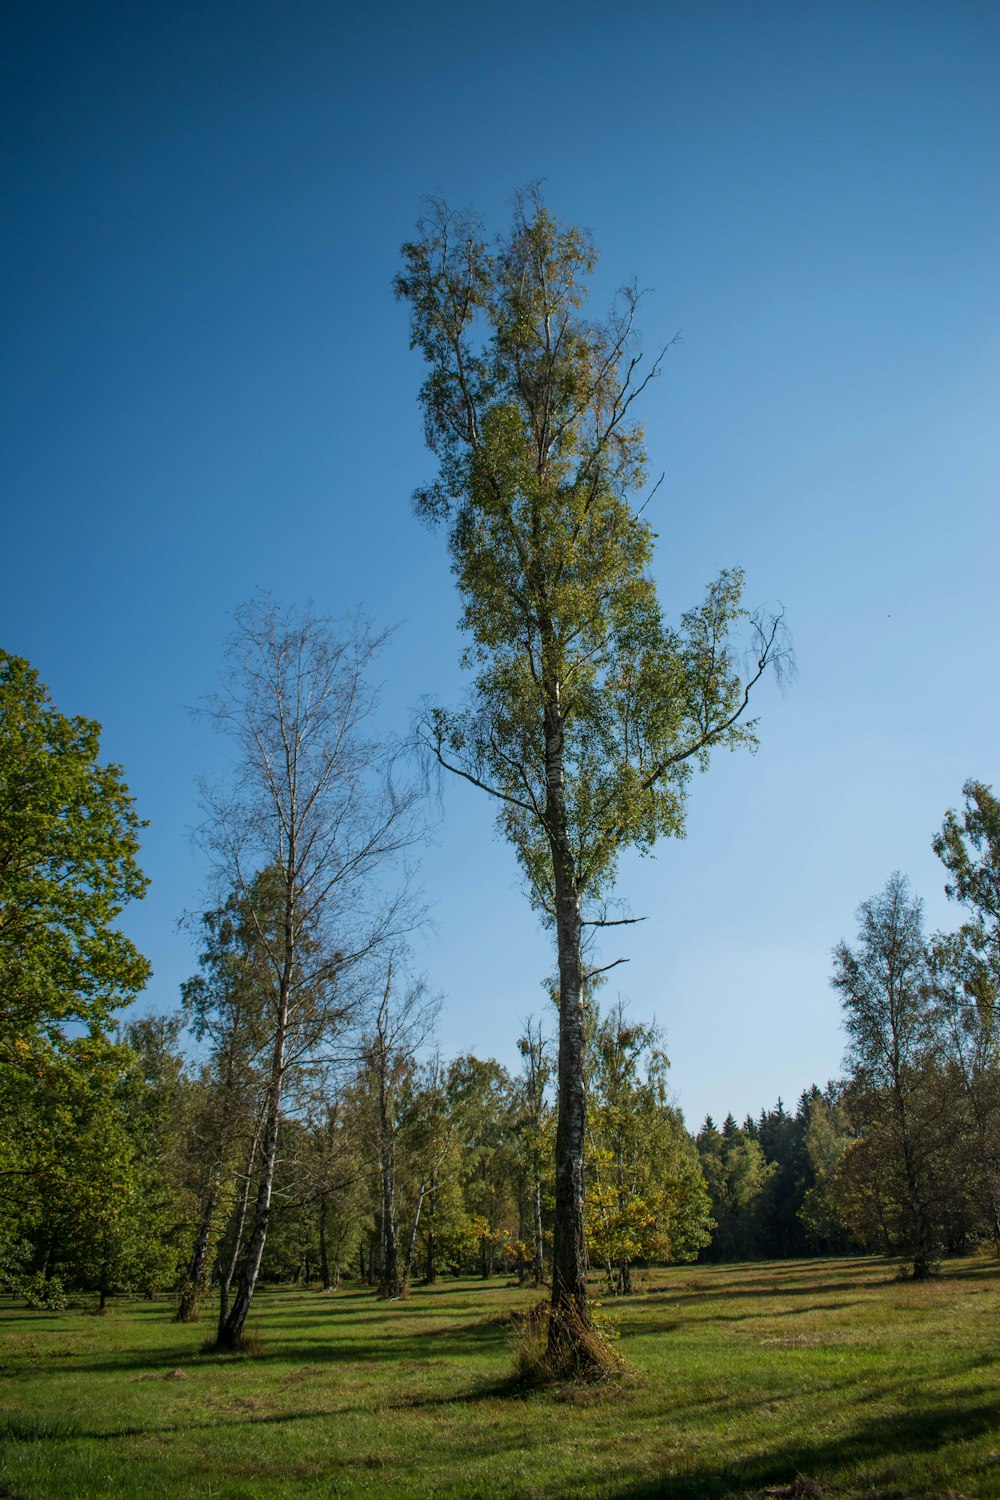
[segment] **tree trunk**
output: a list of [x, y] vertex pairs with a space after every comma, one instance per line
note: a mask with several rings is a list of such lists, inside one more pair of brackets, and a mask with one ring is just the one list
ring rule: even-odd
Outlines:
[[415, 1210], [408, 1242], [404, 1266], [404, 1281], [409, 1282], [411, 1276], [416, 1247], [417, 1236], [422, 1207], [425, 1196], [425, 1185], [421, 1183], [417, 1196]]
[[930, 1228], [920, 1186], [910, 1124], [902, 1078], [897, 1073], [894, 1083], [895, 1104], [901, 1132], [903, 1148], [904, 1167], [913, 1228], [913, 1280], [924, 1280], [930, 1278], [932, 1257], [930, 1238]]
[[203, 1205], [201, 1218], [195, 1243], [185, 1279], [182, 1286], [174, 1321], [181, 1323], [192, 1321], [196, 1318], [198, 1298], [204, 1286], [208, 1253], [219, 1193], [219, 1175], [217, 1166], [212, 1173]]
[[[623, 1224], [627, 1205], [627, 1197], [624, 1178], [624, 1149], [620, 1131], [616, 1144], [616, 1173], [618, 1196], [619, 1223]], [[618, 1295], [631, 1295], [632, 1289], [630, 1262], [623, 1258], [618, 1269]]]
[[242, 1193], [233, 1208], [229, 1254], [225, 1267], [221, 1271], [219, 1277], [220, 1305], [218, 1328], [218, 1337], [220, 1337], [228, 1314], [229, 1294], [239, 1257], [253, 1177], [254, 1164], [259, 1141], [261, 1120], [259, 1116], [246, 1165]]
[[329, 1292], [332, 1288], [328, 1250], [327, 1231], [328, 1201], [324, 1193], [320, 1198], [319, 1213], [319, 1240], [320, 1272], [323, 1292]]
[[544, 1253], [542, 1223], [542, 1187], [540, 1177], [536, 1177], [534, 1185], [533, 1199], [534, 1219], [534, 1285], [539, 1288], [544, 1282]]
[[910, 1142], [907, 1138], [904, 1142], [904, 1157], [909, 1198], [914, 1231], [913, 1275], [914, 1280], [925, 1280], [931, 1276], [931, 1253], [929, 1228], [922, 1198], [919, 1188]]
[[579, 1339], [573, 1333], [589, 1326], [586, 1274], [587, 1263], [584, 1224], [584, 1156], [586, 1111], [585, 1088], [584, 980], [580, 899], [568, 831], [564, 775], [564, 740], [558, 684], [552, 684], [546, 694], [546, 820], [553, 870], [559, 985], [558, 1101], [556, 1143], [555, 1212], [552, 1260], [552, 1316], [549, 1321], [549, 1352], [558, 1363], [579, 1353]]
[[238, 1348], [258, 1277], [268, 1226], [277, 1149], [282, 1086], [285, 1063], [285, 1048], [291, 968], [291, 954], [289, 949], [282, 977], [278, 1019], [274, 1043], [266, 1110], [261, 1170], [250, 1235], [234, 1298], [219, 1331], [218, 1344], [221, 1349], [234, 1350]]
[[425, 1283], [431, 1286], [436, 1280], [437, 1275], [436, 1260], [436, 1238], [435, 1229], [436, 1207], [436, 1176], [432, 1174], [429, 1212], [430, 1224], [426, 1241], [426, 1266]]
[[560, 991], [558, 1071], [558, 1109], [556, 1143], [555, 1217], [553, 1241], [552, 1301], [555, 1310], [573, 1309], [586, 1324], [587, 1320], [586, 1254], [584, 1230], [584, 1151], [585, 1125], [583, 984], [580, 911], [571, 870], [556, 868], [557, 922]]
[[395, 1218], [394, 1140], [389, 1117], [385, 1072], [387, 1064], [383, 1058], [379, 1073], [382, 1201], [382, 1261], [378, 1295], [385, 1299], [397, 1299], [402, 1293], [403, 1285], [400, 1273]]

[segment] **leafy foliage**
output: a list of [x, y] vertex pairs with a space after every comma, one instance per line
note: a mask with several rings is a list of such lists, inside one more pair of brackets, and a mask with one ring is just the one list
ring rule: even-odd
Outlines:
[[133, 999], [148, 978], [148, 963], [113, 925], [128, 901], [143, 896], [147, 883], [137, 864], [141, 824], [119, 766], [99, 764], [100, 725], [90, 719], [64, 717], [52, 704], [36, 672], [23, 659], [0, 650], [0, 1036], [25, 1037], [35, 1030], [58, 1039], [66, 1022], [79, 1021], [98, 1028], [107, 1025], [115, 1009]]

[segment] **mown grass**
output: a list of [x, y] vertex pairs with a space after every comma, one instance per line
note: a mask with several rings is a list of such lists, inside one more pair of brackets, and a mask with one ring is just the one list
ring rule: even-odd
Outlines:
[[0, 1494], [30, 1500], [182, 1496], [218, 1500], [334, 1496], [591, 1496], [693, 1500], [786, 1493], [856, 1497], [1000, 1497], [999, 1270], [993, 1261], [954, 1261], [929, 1285], [896, 1281], [892, 1267], [868, 1258], [653, 1271], [632, 1297], [607, 1304], [630, 1368], [622, 1381], [594, 1388], [518, 1389], [513, 1382], [508, 1312], [532, 1304], [535, 1295], [494, 1282], [447, 1281], [388, 1306], [357, 1289], [326, 1297], [315, 1291], [265, 1289], [256, 1300], [249, 1328], [260, 1345], [253, 1357], [203, 1353], [210, 1324], [175, 1326], [169, 1302], [119, 1302], [105, 1319], [78, 1310], [56, 1315], [0, 1306]]

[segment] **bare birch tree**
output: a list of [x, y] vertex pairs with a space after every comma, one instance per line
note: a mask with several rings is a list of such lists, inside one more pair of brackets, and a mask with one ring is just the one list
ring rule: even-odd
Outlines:
[[220, 1348], [238, 1347], [258, 1276], [267, 1233], [283, 1099], [290, 1073], [328, 1054], [332, 1039], [348, 1025], [356, 1010], [364, 964], [405, 925], [405, 901], [385, 895], [386, 865], [416, 838], [413, 790], [393, 783], [386, 749], [369, 732], [377, 697], [366, 676], [383, 640], [357, 615], [341, 631], [311, 610], [282, 609], [267, 596], [258, 596], [237, 610], [222, 689], [208, 707], [216, 728], [229, 737], [237, 752], [228, 776], [203, 792], [208, 817], [202, 833], [221, 880], [238, 896], [256, 940], [267, 977], [268, 1044], [264, 1104], [254, 1193], [232, 1299], [219, 1333]]

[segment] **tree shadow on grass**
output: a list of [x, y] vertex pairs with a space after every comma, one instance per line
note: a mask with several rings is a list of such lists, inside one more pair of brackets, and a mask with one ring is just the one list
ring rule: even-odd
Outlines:
[[[675, 1500], [721, 1500], [760, 1492], [766, 1486], [793, 1483], [797, 1475], [807, 1475], [827, 1486], [835, 1496], [845, 1470], [861, 1465], [882, 1464], [931, 1453], [950, 1443], [965, 1442], [995, 1431], [1000, 1420], [1000, 1404], [995, 1398], [974, 1406], [957, 1401], [952, 1405], [926, 1405], [920, 1409], [877, 1416], [846, 1433], [825, 1441], [781, 1442], [720, 1469], [697, 1466], [667, 1472], [653, 1480], [627, 1483], [609, 1493], [610, 1500]], [[904, 1490], [894, 1487], [884, 1493], [903, 1494]]]
[[268, 1329], [254, 1323], [249, 1331], [262, 1342], [254, 1353], [221, 1353], [186, 1344], [123, 1352], [103, 1358], [74, 1357], [71, 1366], [54, 1358], [45, 1375], [116, 1374], [134, 1371], [153, 1374], [177, 1367], [188, 1373], [236, 1367], [267, 1368], [277, 1363], [329, 1365], [383, 1365], [424, 1360], [441, 1361], [490, 1351], [505, 1342], [506, 1331], [503, 1324], [491, 1318], [422, 1332], [403, 1332], [379, 1339], [351, 1337], [350, 1323], [338, 1334], [332, 1327], [330, 1337], [322, 1340], [281, 1340], [276, 1331], [271, 1342]]

